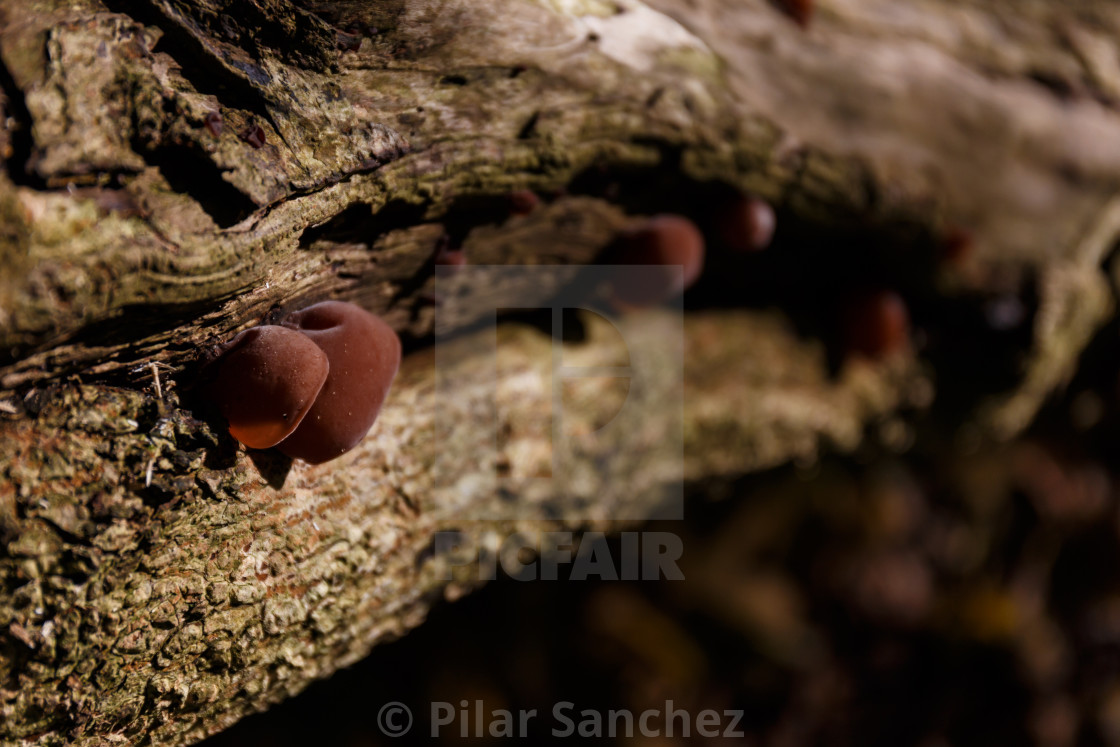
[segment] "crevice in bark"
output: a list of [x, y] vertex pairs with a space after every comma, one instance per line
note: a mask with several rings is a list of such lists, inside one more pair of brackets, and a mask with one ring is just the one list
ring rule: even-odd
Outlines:
[[258, 209], [257, 205], [247, 196], [223, 178], [221, 169], [196, 147], [188, 145], [163, 145], [152, 148], [146, 148], [135, 140], [132, 147], [148, 164], [157, 168], [174, 191], [191, 196], [214, 221], [219, 228], [228, 228], [242, 221]]
[[536, 111], [529, 117], [519, 130], [517, 137], [520, 140], [525, 140], [533, 137], [540, 118], [540, 112]]
[[47, 183], [29, 167], [34, 146], [31, 129], [32, 119], [25, 102], [24, 94], [15, 82], [7, 65], [0, 61], [0, 90], [4, 98], [4, 115], [12, 121], [11, 126], [7, 126], [11, 154], [5, 161], [6, 173], [14, 184], [37, 189], [44, 189]]
[[403, 200], [391, 200], [375, 212], [369, 203], [362, 202], [351, 205], [323, 224], [305, 229], [300, 236], [299, 245], [301, 249], [314, 249], [317, 243], [324, 242], [331, 244], [356, 243], [371, 245], [381, 234], [415, 225], [424, 218], [427, 208], [427, 204], [419, 204]]
[[275, 103], [266, 98], [266, 94], [251, 81], [232, 73], [215, 58], [209, 49], [177, 21], [164, 13], [157, 3], [144, 0], [103, 0], [110, 11], [127, 15], [138, 23], [157, 28], [162, 32], [152, 51], [162, 51], [175, 60], [184, 79], [199, 93], [215, 96], [223, 106], [250, 111], [273, 124], [267, 107]]
[[[1034, 277], [1009, 271], [1001, 289], [946, 293], [943, 284], [950, 271], [937, 238], [907, 226], [871, 228], [854, 223], [847, 228], [804, 221], [780, 207], [777, 213], [778, 229], [772, 246], [763, 252], [739, 253], [729, 251], [713, 228], [721, 208], [736, 192], [722, 184], [702, 184], [686, 190], [652, 187], [650, 196], [630, 191], [657, 181], [654, 176], [637, 174], [630, 180], [611, 178], [599, 169], [583, 174], [578, 188], [615, 195], [620, 202], [657, 205], [657, 194], [688, 194], [692, 216], [705, 231], [709, 249], [705, 269], [695, 288], [685, 295], [686, 309], [722, 308], [781, 309], [803, 339], [817, 339], [825, 345], [831, 372], [836, 375], [851, 352], [845, 346], [844, 309], [863, 295], [880, 290], [896, 291], [905, 301], [920, 352], [937, 374], [939, 412], [950, 418], [965, 418], [984, 398], [1013, 389], [1023, 376], [1023, 351], [1030, 348], [1039, 299]], [[666, 211], [675, 205], [662, 203]]]
[[355, 29], [372, 36], [395, 29], [406, 6], [405, 0], [380, 0], [376, 3], [350, 0], [293, 0], [294, 4], [314, 14], [330, 25], [343, 30]]
[[[74, 344], [92, 347], [126, 346], [149, 338], [168, 334], [197, 318], [201, 314], [214, 310], [212, 302], [191, 304], [172, 304], [161, 306], [159, 314], [154, 313], [154, 308], [144, 305], [130, 305], [121, 308], [113, 317], [88, 324], [64, 340], [53, 340], [52, 344]], [[179, 348], [184, 351], [192, 348], [189, 344], [180, 343]], [[172, 341], [170, 345], [173, 349], [177, 345]]]
[[472, 194], [460, 196], [454, 199], [441, 219], [452, 247], [461, 246], [472, 230], [483, 226], [500, 225], [510, 218], [512, 211], [509, 194]]

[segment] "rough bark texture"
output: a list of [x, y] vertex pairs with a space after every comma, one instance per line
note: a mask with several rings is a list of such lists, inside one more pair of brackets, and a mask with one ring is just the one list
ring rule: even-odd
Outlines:
[[[805, 227], [805, 252], [753, 283], [795, 289], [766, 308], [724, 292], [724, 307], [685, 315], [685, 479], [692, 484], [815, 456], [820, 448], [855, 450], [868, 432], [890, 447], [906, 447], [909, 414], [951, 398], [945, 417], [972, 437], [1014, 435], [1073, 371], [1079, 353], [1113, 309], [1105, 263], [1120, 228], [1120, 10], [1108, 2], [821, 0], [807, 30], [763, 0], [341, 2], [269, 0], [0, 1], [5, 171], [0, 177], [0, 540], [0, 742], [15, 744], [190, 743], [291, 694], [420, 622], [433, 599], [463, 593], [476, 574], [431, 551], [437, 528], [462, 531], [466, 557], [514, 532], [610, 526], [611, 516], [653, 514], [679, 477], [624, 460], [599, 481], [549, 496], [531, 488], [532, 463], [510, 458], [501, 493], [471, 492], [463, 512], [486, 513], [488, 502], [529, 500], [548, 507], [555, 521], [455, 521], [442, 485], [478, 473], [480, 453], [458, 448], [434, 470], [448, 443], [470, 443], [473, 390], [453, 416], [435, 412], [432, 354], [433, 251], [449, 235], [479, 264], [590, 263], [632, 215], [671, 210], [698, 215], [721, 190], [750, 190], [776, 203], [784, 225]], [[351, 299], [385, 316], [410, 350], [378, 425], [357, 451], [316, 468], [240, 451], [189, 389], [203, 349], [279, 310], [326, 297]], [[798, 279], [816, 266], [853, 268], [812, 288], [870, 275], [910, 291], [933, 347], [875, 363], [829, 360], [830, 344]], [[504, 328], [500, 371], [518, 385], [504, 416], [510, 424], [531, 422], [549, 407], [548, 339], [528, 325]], [[1031, 334], [1008, 340], [974, 328], [987, 303], [1025, 295]], [[955, 338], [1007, 346], [1014, 376], [997, 382], [971, 369]], [[617, 406], [617, 393], [589, 385], [572, 417], [590, 427]], [[548, 197], [531, 215], [510, 215], [506, 195], [528, 187]], [[540, 433], [513, 431], [503, 449], [522, 458], [547, 448]], [[591, 319], [580, 355], [609, 363], [612, 347]], [[935, 265], [936, 248], [953, 233], [972, 249], [964, 260]], [[651, 442], [680, 422], [648, 422]]]

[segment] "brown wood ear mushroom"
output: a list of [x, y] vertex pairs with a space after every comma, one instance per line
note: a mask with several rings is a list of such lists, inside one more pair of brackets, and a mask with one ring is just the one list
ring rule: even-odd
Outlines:
[[354, 448], [372, 427], [399, 367], [402, 347], [396, 334], [385, 322], [353, 304], [329, 300], [292, 313], [279, 325], [258, 326], [241, 333], [221, 349], [221, 355], [212, 365], [215, 373], [203, 390], [228, 420], [230, 434], [250, 448], [276, 447], [288, 456], [319, 465]]
[[305, 335], [325, 354], [329, 362], [329, 370], [323, 387], [307, 415], [293, 433], [277, 446], [284, 454], [315, 464], [330, 460], [352, 449], [366, 434], [374, 423], [399, 367], [402, 346], [395, 332], [382, 320], [354, 304], [336, 301], [326, 301], [293, 313], [283, 320], [282, 325]]
[[[622, 310], [654, 306], [678, 295], [695, 282], [703, 268], [705, 245], [702, 234], [692, 221], [680, 215], [664, 214], [650, 218], [636, 228], [622, 234], [608, 253], [605, 262], [618, 265], [641, 265], [662, 266], [667, 269], [663, 274], [627, 273], [624, 268], [619, 268], [618, 277], [612, 288], [612, 302]], [[671, 271], [672, 266], [681, 266], [681, 272]]]
[[773, 209], [769, 203], [759, 198], [751, 196], [740, 196], [724, 207], [717, 218], [717, 229], [722, 242], [735, 252], [750, 252], [764, 250], [771, 242], [776, 226], [776, 217]]
[[883, 358], [908, 347], [910, 336], [910, 319], [906, 303], [899, 294], [888, 289], [863, 294], [850, 300], [843, 313], [847, 351], [873, 359]]
[[272, 447], [290, 435], [307, 414], [327, 379], [329, 366], [327, 356], [308, 336], [280, 326], [260, 326], [241, 332], [222, 348], [222, 355], [214, 364], [214, 378], [206, 385], [205, 394], [215, 402], [229, 423], [229, 433], [246, 446], [259, 449]]

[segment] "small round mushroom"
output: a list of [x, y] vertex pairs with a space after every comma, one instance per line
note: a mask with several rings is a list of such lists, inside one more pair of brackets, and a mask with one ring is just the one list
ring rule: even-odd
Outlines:
[[204, 125], [209, 133], [217, 139], [222, 133], [223, 129], [223, 118], [219, 111], [209, 111], [204, 118]]
[[205, 394], [216, 403], [228, 422], [230, 434], [248, 447], [260, 449], [272, 447], [295, 431], [314, 403], [328, 377], [328, 356], [308, 337], [296, 331], [278, 326], [259, 326], [242, 332], [221, 348], [222, 355], [213, 364], [213, 379], [206, 385]]
[[620, 268], [617, 279], [612, 284], [612, 302], [621, 309], [635, 309], [654, 306], [678, 295], [693, 284], [699, 276], [704, 264], [705, 246], [703, 236], [692, 221], [680, 215], [665, 214], [652, 217], [639, 226], [622, 234], [608, 253], [606, 262], [619, 265], [648, 265], [670, 267], [681, 266], [681, 271], [669, 271], [655, 275], [628, 273]]
[[909, 344], [910, 328], [909, 313], [905, 302], [899, 294], [888, 289], [868, 293], [852, 300], [846, 308], [844, 316], [846, 343], [849, 351], [872, 359], [881, 358], [902, 350]]
[[540, 203], [540, 199], [535, 192], [526, 189], [512, 191], [508, 196], [510, 212], [516, 215], [526, 215], [534, 211]]
[[382, 320], [354, 304], [327, 300], [293, 313], [282, 321], [283, 327], [302, 333], [325, 354], [329, 364], [329, 372], [316, 400], [298, 428], [277, 447], [283, 454], [315, 464], [330, 460], [352, 449], [367, 433], [376, 419], [398, 369], [401, 355], [401, 345], [396, 333]]
[[255, 149], [259, 149], [267, 143], [266, 132], [260, 124], [253, 122], [239, 133], [239, 138]]
[[770, 204], [764, 200], [753, 196], [743, 195], [732, 201], [721, 210], [717, 218], [717, 229], [721, 240], [730, 249], [737, 252], [750, 252], [764, 250], [771, 242], [776, 226], [776, 219], [774, 211]]

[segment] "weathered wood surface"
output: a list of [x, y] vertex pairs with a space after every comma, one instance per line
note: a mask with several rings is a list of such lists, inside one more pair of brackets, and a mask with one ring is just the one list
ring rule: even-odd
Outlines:
[[[804, 264], [775, 262], [758, 282], [795, 290], [817, 265], [844, 268], [844, 257], [920, 297], [924, 331], [935, 343], [959, 335], [985, 344], [987, 332], [958, 326], [992, 300], [1027, 298], [1029, 335], [998, 339], [1024, 360], [999, 391], [979, 382], [952, 344], [880, 362], [829, 363], [827, 336], [800, 318], [808, 294], [685, 314], [685, 479], [696, 484], [794, 460], [810, 462], [820, 448], [855, 450], [869, 432], [893, 449], [906, 447], [909, 417], [949, 390], [967, 407], [942, 411], [949, 424], [1005, 437], [1027, 424], [1042, 401], [1071, 374], [1080, 351], [1113, 310], [1105, 264], [1120, 228], [1120, 11], [1110, 3], [822, 0], [807, 31], [762, 0], [351, 3], [274, 1], [6, 2], [0, 3], [5, 169], [0, 178], [0, 540], [0, 741], [13, 744], [190, 743], [290, 694], [419, 622], [434, 599], [470, 588], [474, 574], [430, 553], [436, 528], [454, 526], [471, 549], [490, 548], [511, 532], [608, 525], [612, 515], [652, 513], [673, 477], [626, 461], [596, 484], [533, 499], [553, 504], [554, 522], [452, 521], [433, 487], [432, 464], [443, 457], [441, 479], [480, 471], [479, 455], [436, 440], [437, 426], [471, 434], [469, 417], [441, 418], [432, 398], [433, 251], [449, 235], [479, 264], [590, 263], [630, 216], [672, 210], [700, 215], [719, 188], [748, 189], [776, 202], [787, 225], [807, 226]], [[245, 455], [189, 393], [199, 351], [276, 310], [324, 297], [349, 298], [385, 316], [411, 350], [377, 427], [355, 453], [316, 468]], [[514, 324], [504, 334], [502, 374], [519, 383], [506, 415], [511, 425], [536, 420], [548, 406], [547, 337]], [[514, 458], [499, 496], [479, 494], [471, 511], [524, 496], [531, 471]], [[952, 266], [932, 263], [938, 242], [957, 229], [969, 233], [974, 251]], [[618, 396], [591, 389], [572, 413], [578, 423], [597, 423]], [[527, 187], [548, 198], [532, 215], [510, 215], [505, 195]], [[510, 454], [540, 454], [542, 434], [526, 430], [504, 446]], [[613, 347], [593, 334], [580, 348], [588, 360], [609, 360]], [[889, 238], [890, 253], [868, 253], [851, 241]]]

